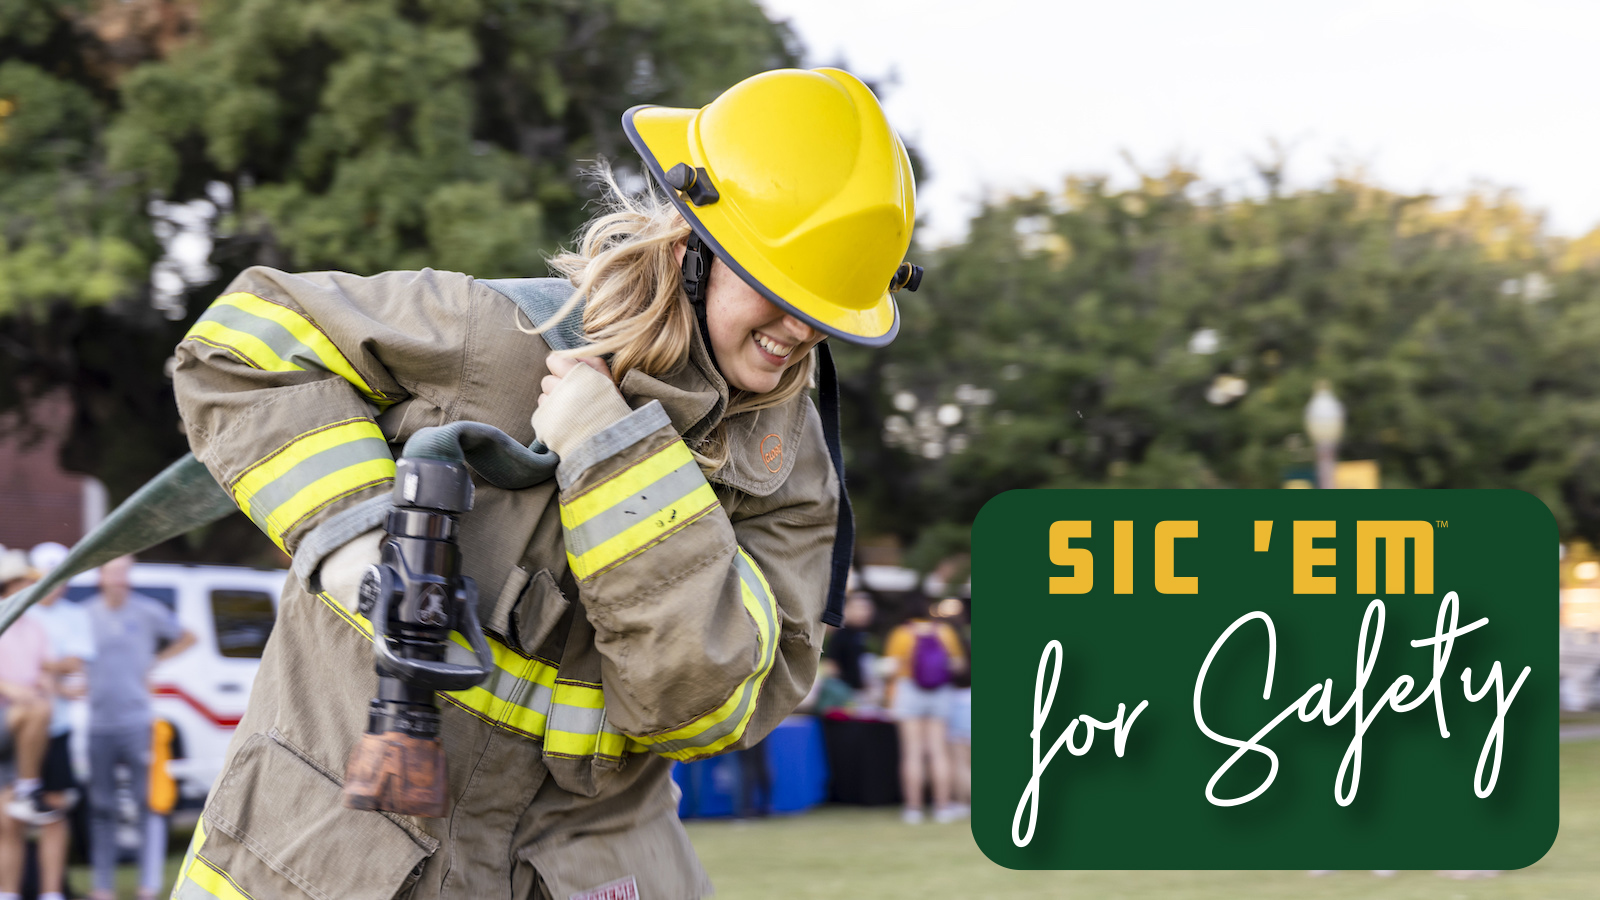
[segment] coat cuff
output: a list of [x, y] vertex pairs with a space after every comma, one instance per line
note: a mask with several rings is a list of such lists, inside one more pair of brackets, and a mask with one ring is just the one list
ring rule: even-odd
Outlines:
[[367, 532], [383, 525], [389, 513], [394, 507], [391, 492], [386, 492], [351, 506], [324, 520], [301, 540], [294, 553], [291, 572], [309, 589], [314, 575], [326, 557]]
[[597, 464], [611, 458], [662, 429], [671, 427], [671, 421], [658, 401], [653, 400], [631, 413], [591, 435], [562, 455], [557, 471], [557, 480], [560, 488], [565, 491], [578, 481], [584, 473]]

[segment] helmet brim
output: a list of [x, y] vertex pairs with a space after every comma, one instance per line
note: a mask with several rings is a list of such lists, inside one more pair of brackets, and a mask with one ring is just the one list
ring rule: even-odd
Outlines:
[[689, 138], [693, 121], [700, 110], [645, 105], [632, 107], [624, 114], [622, 122], [627, 137], [657, 183], [698, 236], [709, 245], [718, 258], [752, 288], [786, 312], [826, 334], [854, 344], [873, 347], [885, 346], [896, 337], [900, 324], [898, 306], [887, 286], [878, 301], [864, 309], [845, 306], [807, 289], [770, 262], [760, 246], [745, 236], [744, 230], [732, 221], [728, 208], [717, 203], [696, 207], [667, 185], [665, 159], [670, 166], [682, 162], [703, 167], [706, 162], [692, 149]]

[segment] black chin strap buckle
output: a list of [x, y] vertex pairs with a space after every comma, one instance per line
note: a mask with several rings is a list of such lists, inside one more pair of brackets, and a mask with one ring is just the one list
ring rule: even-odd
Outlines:
[[682, 266], [682, 287], [694, 311], [703, 344], [714, 368], [721, 372], [713, 347], [707, 319], [707, 297], [712, 268], [716, 258], [710, 246], [691, 230], [687, 240]]
[[702, 241], [698, 234], [691, 231], [687, 240], [687, 247], [682, 266], [682, 282], [684, 290], [691, 303], [698, 308], [704, 308], [715, 256], [709, 245]]

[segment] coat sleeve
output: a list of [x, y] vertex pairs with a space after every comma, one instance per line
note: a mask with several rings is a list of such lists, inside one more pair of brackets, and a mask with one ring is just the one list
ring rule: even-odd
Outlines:
[[566, 553], [601, 654], [608, 721], [657, 754], [687, 761], [756, 743], [789, 714], [811, 687], [817, 667], [836, 518], [838, 482], [823, 448], [820, 422], [805, 398], [809, 420], [802, 455], [784, 486], [731, 516], [657, 402], [653, 401], [594, 434], [564, 455], [557, 474]]
[[[293, 556], [314, 533], [317, 558], [352, 537], [379, 524], [395, 470], [393, 455], [375, 417], [394, 404], [427, 393], [443, 409], [456, 391], [472, 316], [465, 310], [470, 281], [464, 276], [427, 270], [362, 277], [338, 273], [289, 274], [257, 266], [242, 273], [198, 320], [176, 349], [175, 392], [193, 451], [239, 506], [278, 547]], [[404, 367], [391, 367], [390, 360], [404, 360]]]

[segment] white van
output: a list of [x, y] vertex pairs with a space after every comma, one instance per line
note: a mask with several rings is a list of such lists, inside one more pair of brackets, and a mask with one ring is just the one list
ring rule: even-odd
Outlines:
[[[176, 755], [167, 768], [178, 786], [178, 809], [201, 807], [221, 770], [226, 748], [244, 712], [263, 648], [273, 627], [278, 600], [287, 574], [284, 570], [159, 563], [135, 563], [130, 574], [131, 588], [174, 609], [181, 624], [196, 636], [195, 646], [157, 666], [151, 673], [154, 716], [174, 725]], [[80, 776], [87, 775], [87, 708], [82, 702], [75, 704], [73, 754]], [[82, 602], [98, 594], [97, 573], [91, 570], [71, 580], [64, 601]]]

